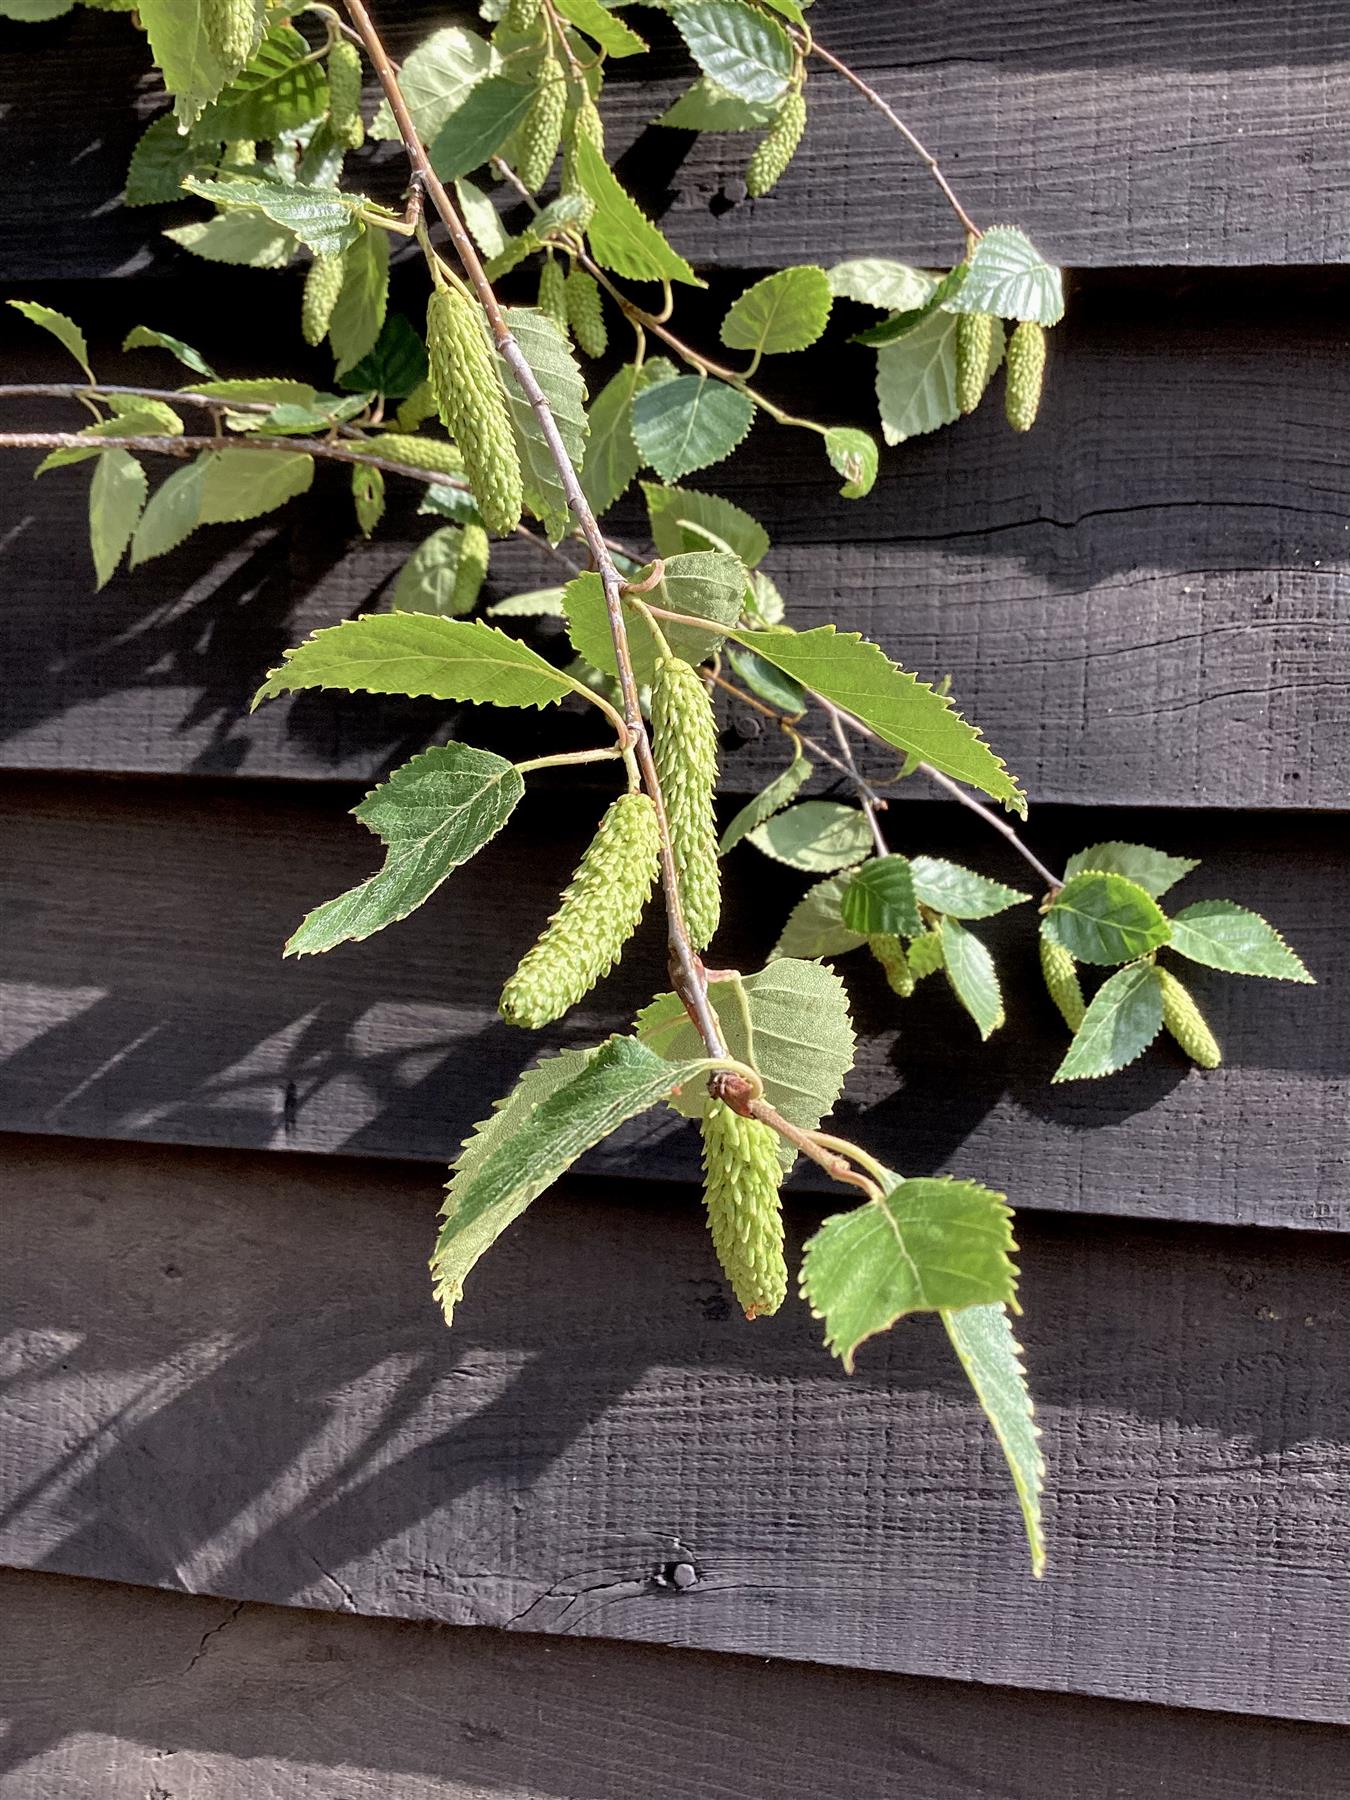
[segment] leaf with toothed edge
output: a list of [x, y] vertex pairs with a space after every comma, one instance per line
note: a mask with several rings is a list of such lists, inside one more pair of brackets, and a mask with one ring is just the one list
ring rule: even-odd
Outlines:
[[1051, 1080], [1056, 1083], [1069, 1080], [1099, 1078], [1123, 1068], [1141, 1056], [1162, 1029], [1162, 993], [1158, 970], [1151, 962], [1132, 963], [1111, 975], [1093, 996], [1066, 1054]]
[[724, 856], [751, 832], [789, 804], [812, 773], [813, 766], [803, 753], [799, 741], [795, 740], [796, 752], [793, 761], [758, 794], [739, 810], [723, 831], [719, 844], [719, 854]]
[[1170, 948], [1190, 960], [1231, 973], [1314, 984], [1314, 978], [1276, 930], [1257, 914], [1225, 899], [1193, 903], [1172, 918]]
[[770, 961], [783, 957], [808, 959], [845, 954], [865, 945], [866, 937], [843, 924], [842, 898], [853, 876], [848, 871], [827, 878], [811, 887], [793, 909], [771, 954]]
[[1041, 1511], [1045, 1469], [1020, 1347], [1014, 1337], [1006, 1306], [993, 1304], [940, 1312], [947, 1334], [1002, 1449], [1019, 1501], [1034, 1575], [1038, 1580], [1044, 1573], [1046, 1557]]

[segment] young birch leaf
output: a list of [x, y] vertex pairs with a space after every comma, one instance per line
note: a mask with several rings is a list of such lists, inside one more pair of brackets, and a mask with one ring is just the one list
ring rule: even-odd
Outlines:
[[794, 761], [757, 795], [738, 811], [723, 832], [719, 844], [719, 853], [724, 856], [751, 832], [789, 804], [811, 775], [813, 767], [798, 743]]
[[743, 645], [728, 642], [725, 648], [727, 658], [738, 678], [751, 693], [790, 717], [800, 716], [809, 707], [810, 699], [801, 685], [774, 665]]
[[429, 898], [451, 872], [470, 859], [501, 829], [525, 790], [514, 765], [490, 753], [458, 743], [432, 748], [405, 764], [354, 808], [354, 816], [384, 843], [388, 852], [383, 869], [360, 885], [311, 911], [286, 945], [287, 954], [299, 956], [325, 951], [344, 941], [358, 941], [409, 914]]
[[391, 399], [405, 399], [427, 379], [428, 361], [424, 340], [401, 313], [388, 313], [374, 348], [352, 368], [338, 378], [338, 385], [349, 391], [376, 391]]
[[641, 458], [667, 482], [675, 482], [687, 474], [723, 460], [741, 443], [753, 424], [755, 406], [747, 396], [715, 378], [689, 375], [646, 388], [635, 396], [633, 404], [633, 433]]
[[454, 187], [462, 216], [477, 246], [485, 257], [495, 257], [505, 249], [508, 240], [499, 215], [491, 198], [473, 182], [464, 177], [455, 179]]
[[1172, 856], [1146, 846], [1118, 841], [1108, 841], [1087, 847], [1071, 856], [1066, 865], [1066, 877], [1087, 871], [1116, 873], [1124, 876], [1158, 899], [1182, 878], [1200, 866], [1199, 860]]
[[86, 339], [80, 327], [63, 313], [39, 303], [23, 300], [9, 300], [8, 304], [31, 322], [52, 334], [76, 360], [92, 384], [95, 380], [90, 364]]
[[358, 214], [371, 204], [365, 196], [271, 179], [244, 177], [221, 180], [190, 176], [183, 185], [186, 191], [226, 209], [240, 208], [257, 211], [299, 239], [317, 256], [345, 252], [364, 228]]
[[743, 100], [703, 75], [656, 121], [658, 125], [698, 132], [713, 131], [731, 131], [740, 132], [764, 129], [772, 124], [779, 102], [760, 103]]
[[[422, 143], [430, 145], [446, 122], [478, 84], [498, 69], [500, 60], [495, 50], [473, 31], [456, 25], [434, 31], [403, 59], [398, 81]], [[397, 140], [400, 134], [387, 100], [382, 100], [370, 128], [370, 137], [379, 140]]]
[[136, 326], [128, 333], [121, 348], [126, 352], [136, 348], [157, 348], [166, 350], [191, 371], [208, 379], [215, 379], [215, 372], [194, 348], [177, 337], [143, 326]]
[[793, 909], [770, 956], [771, 961], [781, 958], [811, 959], [845, 954], [861, 947], [867, 938], [844, 924], [842, 914], [843, 896], [852, 878], [847, 872], [827, 878], [811, 887]]
[[879, 258], [862, 258], [836, 264], [826, 275], [833, 294], [890, 312], [915, 311], [925, 305], [937, 284], [935, 277], [926, 272], [891, 260]]
[[577, 180], [596, 206], [587, 236], [594, 261], [614, 273], [635, 280], [677, 281], [700, 287], [705, 285], [652, 222], [648, 220], [618, 182], [599, 151], [584, 135], [578, 135], [574, 150]]
[[770, 540], [762, 525], [743, 509], [720, 496], [681, 487], [644, 482], [640, 485], [646, 503], [655, 549], [664, 558], [708, 547], [708, 539], [719, 540], [713, 547], [725, 547], [749, 569], [754, 569], [770, 549]]
[[944, 965], [954, 994], [976, 1023], [983, 1041], [1006, 1021], [1000, 986], [992, 958], [983, 942], [950, 917], [943, 917], [940, 927]]
[[556, 10], [587, 36], [603, 51], [617, 60], [647, 51], [648, 46], [645, 40], [597, 0], [556, 0]]
[[313, 458], [306, 454], [279, 451], [235, 449], [209, 452], [202, 459], [203, 469], [198, 518], [200, 523], [242, 522], [274, 510], [310, 487], [313, 477]]
[[562, 618], [564, 613], [563, 597], [565, 592], [561, 586], [547, 589], [526, 591], [497, 601], [484, 610], [491, 617]]
[[392, 613], [365, 616], [316, 632], [305, 643], [286, 652], [284, 664], [271, 672], [253, 700], [253, 707], [284, 692], [313, 688], [405, 695], [488, 704], [542, 708], [575, 691], [575, 683], [522, 642], [480, 621], [454, 620], [426, 614]]
[[794, 68], [794, 52], [786, 32], [777, 23], [736, 0], [685, 0], [672, 11], [673, 20], [696, 63], [722, 90], [750, 103], [774, 103], [784, 95]]
[[429, 145], [428, 151], [434, 170], [444, 181], [470, 174], [501, 150], [530, 109], [536, 93], [535, 84], [513, 81], [504, 75], [494, 74], [476, 84], [446, 120]]
[[311, 59], [310, 46], [300, 33], [287, 23], [272, 26], [251, 59], [203, 114], [193, 135], [198, 140], [276, 139], [309, 123], [328, 109], [329, 89], [322, 65]]
[[859, 863], [873, 851], [873, 839], [864, 814], [858, 808], [827, 800], [805, 800], [777, 813], [747, 834], [747, 841], [774, 860], [809, 873], [832, 873]]
[[98, 588], [105, 586], [119, 564], [139, 521], [147, 492], [147, 478], [139, 462], [125, 449], [115, 448], [101, 453], [94, 472], [89, 495], [90, 538]]
[[[853, 334], [852, 342], [878, 348], [891, 344], [910, 334], [958, 291], [964, 282], [968, 267], [963, 261], [934, 282], [925, 300], [919, 305], [892, 312], [884, 321]], [[993, 371], [991, 367], [986, 374], [986, 381]]]
[[635, 366], [626, 363], [600, 392], [590, 410], [588, 440], [581, 475], [583, 489], [596, 515], [601, 516], [621, 497], [639, 471], [641, 462], [632, 431], [632, 404], [639, 372]]
[[1025, 1372], [1005, 1305], [986, 1305], [941, 1312], [943, 1325], [1004, 1454], [1020, 1504], [1034, 1577], [1042, 1577], [1046, 1557], [1040, 1504], [1045, 1470]]
[[1002, 1195], [975, 1183], [941, 1178], [894, 1179], [895, 1184], [881, 1199], [827, 1219], [805, 1246], [800, 1288], [814, 1315], [825, 1322], [825, 1345], [852, 1374], [859, 1345], [893, 1326], [903, 1316], [918, 1311], [950, 1312], [970, 1307], [1007, 1304], [1014, 1299], [1016, 1282], [1010, 1212]]
[[872, 857], [854, 876], [843, 896], [842, 911], [844, 923], [852, 930], [865, 936], [884, 935], [916, 936], [924, 927], [916, 902], [914, 874], [908, 859], [900, 855]]
[[1170, 947], [1190, 960], [1228, 972], [1311, 984], [1315, 981], [1301, 960], [1288, 946], [1277, 931], [1256, 913], [1226, 900], [1210, 900], [1189, 905], [1171, 919]]
[[188, 385], [179, 391], [201, 394], [213, 398], [243, 403], [264, 402], [275, 405], [312, 406], [317, 399], [317, 392], [310, 384], [287, 378], [213, 379]]
[[[553, 320], [535, 308], [506, 308], [505, 319], [546, 396], [573, 468], [582, 467], [587, 437], [585, 381], [573, 356], [567, 336]], [[508, 365], [503, 364], [504, 388], [523, 475], [525, 504], [544, 525], [551, 542], [557, 543], [567, 530], [571, 516], [561, 480], [538, 419]]]
[[1129, 962], [1169, 942], [1169, 924], [1153, 897], [1137, 883], [1121, 875], [1086, 870], [1069, 877], [1046, 914], [1042, 928], [1051, 941], [1060, 945], [1079, 961], [1108, 966]]
[[953, 707], [949, 699], [890, 661], [879, 647], [854, 633], [840, 633], [831, 625], [791, 634], [737, 629], [734, 637], [808, 688], [852, 713], [886, 742], [991, 795], [1009, 809], [1025, 815], [1025, 797], [1001, 761]]
[[1062, 1061], [1052, 1078], [1052, 1082], [1103, 1077], [1137, 1060], [1155, 1039], [1162, 1026], [1162, 991], [1158, 968], [1149, 963], [1135, 963], [1119, 970], [1107, 979], [1093, 997]]
[[885, 442], [891, 446], [951, 423], [960, 416], [956, 393], [956, 318], [937, 309], [899, 340], [878, 350], [877, 358], [876, 391]]
[[389, 234], [382, 230], [366, 228], [344, 254], [341, 287], [329, 323], [328, 337], [336, 362], [335, 375], [340, 378], [358, 364], [378, 343], [386, 312], [389, 282]]
[[952, 312], [984, 312], [1001, 319], [1036, 321], [1045, 327], [1057, 324], [1064, 314], [1064, 301], [1061, 272], [1043, 259], [1027, 237], [1017, 228], [1001, 226], [984, 231], [969, 258], [967, 274], [958, 291], [943, 303]]
[[875, 441], [867, 432], [851, 427], [834, 427], [826, 432], [824, 441], [827, 456], [833, 469], [846, 479], [840, 491], [842, 497], [853, 499], [865, 497], [875, 484], [879, 465], [879, 451]]
[[1027, 895], [946, 860], [927, 856], [917, 856], [911, 859], [915, 893], [918, 900], [935, 911], [961, 919], [978, 919], [994, 916], [1029, 899]]
[[278, 269], [286, 266], [296, 249], [296, 240], [293, 234], [258, 214], [242, 211], [236, 213], [221, 213], [209, 219], [166, 230], [163, 235], [183, 249], [207, 261], [257, 269]]
[[152, 495], [143, 512], [132, 540], [129, 561], [132, 568], [170, 551], [183, 542], [200, 521], [202, 487], [206, 471], [206, 458], [200, 456], [191, 463], [174, 471]]
[[[746, 570], [735, 556], [718, 552], [696, 552], [668, 559], [660, 585], [645, 598], [666, 609], [710, 620], [707, 633], [687, 626], [664, 626], [664, 634], [674, 654], [696, 666], [717, 650], [725, 630], [739, 615], [746, 588]], [[569, 636], [577, 653], [603, 674], [618, 676], [602, 584], [598, 575], [589, 571], [568, 583], [563, 593]], [[655, 648], [652, 636], [636, 611], [628, 607], [631, 662], [640, 687], [650, 685], [655, 679]]]
[[721, 340], [727, 347], [757, 354], [776, 354], [803, 350], [818, 340], [827, 326], [834, 297], [824, 269], [803, 264], [771, 274], [746, 289], [731, 306], [721, 326]]
[[461, 580], [466, 547], [464, 530], [458, 526], [446, 526], [435, 531], [422, 541], [404, 563], [396, 580], [392, 604], [395, 611], [449, 617], [462, 616], [472, 610], [477, 594], [472, 585]]
[[134, 146], [128, 167], [122, 204], [131, 207], [171, 203], [182, 199], [182, 181], [191, 173], [204, 173], [219, 160], [219, 144], [198, 142], [194, 137], [182, 134], [172, 113], [165, 113], [151, 121]]

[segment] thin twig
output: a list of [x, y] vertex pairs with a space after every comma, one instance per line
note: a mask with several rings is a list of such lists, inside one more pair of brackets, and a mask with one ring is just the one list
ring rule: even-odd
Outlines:
[[861, 797], [864, 793], [872, 798], [879, 807], [884, 808], [887, 803], [855, 769], [850, 769], [841, 758], [816, 739], [801, 730], [795, 719], [779, 712], [729, 681], [719, 673], [712, 676], [713, 683], [739, 703], [746, 705], [770, 719], [783, 731], [796, 737], [801, 746], [810, 751], [854, 784]]
[[859, 790], [862, 808], [868, 823], [878, 856], [889, 855], [889, 849], [877, 815], [877, 798], [863, 782], [857, 769], [850, 743], [838, 710], [832, 703], [822, 698], [820, 702], [826, 714], [842, 756]]
[[767, 1100], [762, 1097], [748, 1102], [748, 1113], [770, 1127], [839, 1182], [859, 1187], [871, 1200], [882, 1199], [881, 1190], [870, 1178], [856, 1170], [845, 1158], [824, 1147], [815, 1136], [791, 1123]]
[[954, 780], [925, 762], [918, 766], [926, 776], [963, 805], [978, 815], [993, 829], [1006, 839], [1023, 859], [1047, 884], [1050, 889], [1057, 890], [1063, 886], [1063, 877], [1055, 875], [1024, 843], [1013, 828], [990, 808], [967, 792]]

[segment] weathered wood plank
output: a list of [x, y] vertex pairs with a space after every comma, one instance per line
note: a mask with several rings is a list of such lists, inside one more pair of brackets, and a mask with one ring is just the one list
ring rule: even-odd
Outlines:
[[[888, 453], [879, 487], [865, 502], [843, 502], [808, 440], [762, 422], [741, 454], [707, 481], [763, 518], [776, 542], [770, 561], [800, 625], [833, 619], [876, 636], [898, 658], [931, 678], [950, 671], [958, 698], [1040, 801], [1343, 808], [1350, 799], [1350, 612], [1345, 601], [1350, 494], [1344, 474], [1350, 387], [1340, 328], [1329, 315], [1347, 296], [1336, 284], [1320, 296], [1281, 282], [1259, 293], [1251, 318], [1221, 288], [1093, 290], [1059, 334], [1044, 422], [1025, 440], [1014, 440], [993, 405], [959, 427]], [[207, 528], [177, 554], [93, 594], [84, 544], [87, 471], [75, 468], [0, 492], [0, 566], [8, 594], [0, 616], [0, 761], [11, 766], [366, 777], [424, 743], [445, 709], [317, 695], [247, 717], [249, 695], [289, 642], [385, 598], [389, 579], [426, 527], [409, 494], [371, 545], [356, 540], [342, 471], [260, 529]], [[793, 401], [828, 418], [869, 416], [870, 353], [847, 347], [790, 362], [804, 383]], [[129, 378], [154, 378], [155, 360], [105, 354], [145, 305], [130, 290], [82, 288], [72, 310], [104, 316], [98, 365]], [[237, 282], [213, 305], [195, 284], [179, 298], [213, 354], [232, 339], [228, 310], [244, 302]], [[3, 333], [13, 364], [35, 378], [65, 378], [67, 370], [16, 317]], [[500, 590], [552, 582], [558, 569], [523, 545], [497, 553]], [[730, 762], [727, 782], [742, 789], [762, 778], [777, 749]], [[636, 542], [644, 525], [631, 505], [616, 522]]]
[[[1350, 100], [1340, 9], [1330, 0], [1272, 10], [1252, 0], [1093, 0], [1068, 18], [1044, 0], [1011, 13], [987, 0], [957, 12], [938, 0], [898, 9], [840, 0], [820, 24], [830, 47], [857, 65], [944, 162], [970, 210], [982, 221], [1017, 220], [1060, 260], [1078, 266], [1337, 262], [1350, 253], [1340, 124]], [[751, 140], [734, 134], [691, 147], [686, 135], [645, 129], [690, 79], [692, 68], [654, 12], [642, 20], [659, 50], [613, 72], [606, 98], [610, 148], [625, 153], [624, 171], [685, 253], [706, 264], [776, 263], [871, 253], [950, 261], [960, 241], [929, 175], [877, 114], [823, 66], [813, 70], [808, 150], [768, 200], [745, 202], [743, 172]], [[0, 173], [0, 257], [13, 278], [154, 273], [179, 260], [157, 234], [182, 214], [116, 206], [141, 116], [154, 107], [144, 49], [119, 20], [78, 13], [43, 27], [0, 25], [0, 67], [14, 152]], [[399, 50], [454, 11], [440, 4], [387, 9], [392, 43]], [[388, 149], [376, 153], [393, 181], [399, 161]]]
[[587, 1800], [704, 1800], [734, 1794], [746, 1800], [981, 1800], [991, 1792], [1099, 1793], [1120, 1800], [1157, 1795], [1164, 1780], [1202, 1800], [1326, 1800], [1342, 1777], [1347, 1747], [1342, 1729], [1237, 1716], [626, 1645], [504, 1636], [196, 1598], [9, 1570], [0, 1574], [7, 1633], [0, 1654], [0, 1715], [10, 1727], [0, 1751], [0, 1800], [146, 1800], [146, 1795], [247, 1793], [255, 1800], [374, 1800], [396, 1788], [400, 1800], [482, 1800], [482, 1795], [585, 1796]]
[[[443, 1163], [542, 1044], [589, 1042], [626, 1023], [664, 979], [664, 954], [654, 920], [587, 1006], [541, 1039], [503, 1024], [494, 1011], [501, 982], [548, 915], [601, 802], [563, 793], [554, 774], [503, 835], [408, 922], [326, 956], [283, 963], [280, 946], [308, 908], [370, 874], [380, 854], [331, 792], [132, 783], [13, 782], [0, 805], [0, 890], [9, 932], [0, 1001], [0, 1127], [77, 1135], [408, 1156]], [[864, 958], [843, 964], [859, 1014], [859, 1059], [840, 1115], [880, 1156], [911, 1173], [946, 1170], [990, 1180], [1022, 1206], [1342, 1230], [1350, 1222], [1349, 1015], [1344, 1005], [1346, 840], [1339, 821], [1038, 813], [1035, 838], [1052, 862], [1105, 834], [1136, 837], [1207, 859], [1184, 893], [1233, 896], [1271, 915], [1307, 959], [1322, 985], [1298, 989], [1196, 971], [1192, 982], [1227, 1052], [1227, 1067], [1203, 1076], [1166, 1045], [1110, 1081], [1049, 1087], [1066, 1035], [1039, 984], [1031, 909], [1009, 913], [986, 930], [1004, 973], [1011, 1023], [984, 1049], [939, 980], [899, 1003]], [[728, 931], [717, 943], [721, 963], [758, 968], [804, 883], [743, 847], [729, 859]], [[1022, 869], [966, 812], [907, 808], [897, 843], [963, 858], [1018, 885]], [[697, 1167], [695, 1134], [662, 1111], [613, 1142], [592, 1165], [608, 1173], [692, 1176]]]
[[[0, 1400], [1, 1561], [20, 1566], [363, 1613], [647, 1642], [1310, 1719], [1350, 1719], [1347, 1328], [1341, 1249], [1309, 1236], [1022, 1218], [1024, 1338], [1050, 1465], [1050, 1576], [1033, 1583], [1006, 1474], [938, 1327], [920, 1321], [869, 1344], [853, 1379], [826, 1358], [803, 1306], [748, 1328], [725, 1299], [692, 1189], [557, 1190], [492, 1250], [448, 1334], [431, 1306], [424, 1263], [435, 1201], [422, 1175], [352, 1163], [210, 1156], [5, 1139], [10, 1376]], [[699, 1579], [682, 1593], [651, 1578], [684, 1557]], [[815, 1209], [791, 1207], [794, 1239]]]

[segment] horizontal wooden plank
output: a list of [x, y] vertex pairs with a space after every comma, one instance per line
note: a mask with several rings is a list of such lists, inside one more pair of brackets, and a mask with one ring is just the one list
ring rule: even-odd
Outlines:
[[[1059, 260], [1077, 266], [1336, 262], [1350, 254], [1346, 172], [1337, 128], [1350, 100], [1340, 9], [1330, 0], [1273, 10], [1252, 0], [1093, 0], [1068, 18], [1045, 0], [1011, 11], [985, 0], [957, 11], [937, 0], [898, 9], [836, 0], [824, 41], [859, 68], [943, 162], [967, 206], [980, 221], [1016, 220]], [[614, 68], [603, 106], [624, 174], [688, 256], [704, 264], [778, 263], [872, 253], [951, 261], [961, 236], [927, 172], [884, 119], [827, 69], [813, 64], [806, 148], [771, 197], [748, 203], [743, 180], [751, 139], [733, 134], [692, 144], [688, 135], [647, 129], [694, 73], [668, 26], [644, 12], [654, 54]], [[177, 255], [158, 234], [181, 213], [116, 205], [140, 122], [154, 107], [144, 48], [120, 20], [79, 13], [43, 27], [0, 26], [0, 68], [14, 153], [0, 172], [0, 258], [13, 277], [143, 275], [172, 267]], [[400, 52], [455, 10], [439, 4], [388, 8], [391, 45]], [[398, 179], [400, 160], [387, 148], [374, 152], [375, 178]]]
[[[653, 918], [610, 980], [563, 1024], [538, 1037], [504, 1025], [495, 1012], [500, 985], [551, 910], [602, 802], [562, 791], [555, 772], [497, 841], [404, 924], [325, 956], [283, 963], [279, 950], [306, 910], [372, 872], [379, 850], [329, 792], [199, 785], [13, 781], [0, 802], [0, 897], [7, 925], [6, 965], [0, 987], [0, 1128], [103, 1137], [408, 1156], [443, 1164], [542, 1044], [589, 1042], [625, 1025], [664, 979], [665, 953]], [[991, 1181], [1023, 1206], [1341, 1230], [1350, 1224], [1350, 1015], [1344, 1005], [1346, 834], [1337, 820], [1038, 813], [1036, 840], [1053, 863], [1108, 831], [1206, 858], [1182, 896], [1230, 895], [1270, 914], [1322, 979], [1316, 989], [1246, 981], [1198, 969], [1191, 981], [1229, 1057], [1223, 1070], [1201, 1075], [1165, 1044], [1110, 1081], [1049, 1086], [1066, 1036], [1040, 985], [1030, 907], [982, 926], [1003, 970], [1011, 1023], [984, 1048], [939, 980], [899, 1003], [865, 957], [843, 963], [859, 1019], [858, 1063], [837, 1116], [880, 1156], [910, 1173], [950, 1171]], [[804, 882], [744, 846], [728, 860], [727, 928], [716, 946], [719, 965], [758, 968]], [[608, 1173], [690, 1176], [697, 1171], [695, 1133], [662, 1110], [599, 1151], [593, 1166]], [[1018, 884], [1022, 867], [967, 812], [908, 808], [896, 844], [956, 856]]]
[[[845, 502], [809, 439], [762, 421], [744, 451], [706, 481], [761, 516], [776, 541], [769, 562], [802, 626], [833, 620], [868, 633], [928, 678], [950, 672], [958, 699], [1040, 801], [1343, 808], [1350, 800], [1350, 617], [1345, 602], [1350, 495], [1344, 476], [1350, 385], [1339, 322], [1350, 288], [1334, 281], [1322, 292], [1285, 280], [1242, 291], [1212, 282], [1090, 288], [1057, 339], [1044, 420], [1026, 440], [1014, 439], [993, 405], [959, 427], [890, 451], [872, 497]], [[317, 695], [249, 717], [247, 703], [264, 671], [306, 632], [387, 600], [389, 579], [427, 528], [409, 492], [370, 545], [356, 538], [344, 471], [325, 470], [312, 495], [258, 528], [206, 528], [180, 552], [93, 593], [84, 538], [88, 471], [76, 468], [0, 490], [0, 545], [8, 598], [0, 614], [0, 762], [12, 767], [367, 777], [448, 727], [445, 708]], [[779, 395], [826, 418], [869, 418], [870, 352], [848, 346], [784, 363], [767, 378]], [[132, 290], [83, 288], [68, 302], [78, 315], [102, 318], [95, 360], [111, 377], [156, 379], [157, 360], [109, 353], [145, 305]], [[250, 303], [238, 278], [213, 301], [194, 283], [164, 315], [231, 368], [241, 367], [231, 316]], [[0, 359], [31, 379], [64, 379], [69, 371], [22, 319], [7, 314]], [[525, 544], [496, 552], [494, 592], [557, 580], [556, 564]], [[744, 789], [761, 781], [779, 750], [751, 745], [727, 766], [727, 785]], [[71, 407], [8, 403], [5, 422], [61, 421]], [[615, 515], [616, 528], [639, 546], [646, 529], [632, 504]], [[702, 313], [697, 341], [712, 342], [725, 283]]]
[[[1350, 1594], [1350, 1419], [1343, 1372], [1350, 1349], [1341, 1263], [1314, 1237], [1026, 1217], [1020, 1230], [1025, 1340], [1048, 1462], [1050, 1574], [1031, 1580], [1007, 1474], [937, 1325], [915, 1322], [868, 1345], [852, 1379], [827, 1358], [801, 1304], [750, 1329], [727, 1303], [692, 1189], [557, 1189], [490, 1253], [447, 1334], [431, 1304], [424, 1264], [436, 1199], [423, 1175], [373, 1166], [4, 1140], [8, 1254], [2, 1275], [11, 1370], [0, 1400], [0, 1562], [227, 1596], [574, 1637], [604, 1637], [1305, 1719], [1350, 1719], [1350, 1674], [1342, 1629]], [[653, 1579], [683, 1559], [698, 1578], [682, 1590]], [[812, 1217], [791, 1207], [793, 1242]]]
[[0, 1572], [7, 1635], [0, 1653], [0, 1715], [10, 1727], [0, 1751], [0, 1795], [11, 1800], [146, 1800], [146, 1795], [246, 1792], [256, 1800], [374, 1800], [395, 1786], [400, 1800], [481, 1800], [485, 1794], [601, 1800], [706, 1800], [734, 1795], [746, 1800], [974, 1800], [994, 1792], [1100, 1793], [1118, 1800], [1157, 1795], [1162, 1779], [1202, 1800], [1322, 1800], [1337, 1787], [1347, 1750], [1343, 1729], [947, 1682], [570, 1639], [545, 1640], [218, 1601], [18, 1571]]

